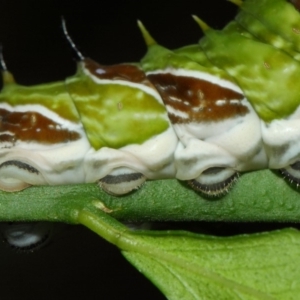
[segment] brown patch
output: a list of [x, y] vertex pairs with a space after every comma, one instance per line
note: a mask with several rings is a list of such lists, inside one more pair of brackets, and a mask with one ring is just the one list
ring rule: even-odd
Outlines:
[[16, 141], [14, 136], [6, 133], [1, 134], [0, 132], [0, 142], [3, 143], [14, 144], [15, 142]]
[[[169, 113], [169, 116], [172, 123], [181, 123], [219, 121], [237, 116], [243, 116], [249, 112], [248, 108], [241, 103], [241, 99], [245, 99], [243, 95], [230, 89], [211, 83], [205, 80], [182, 76], [176, 76], [169, 73], [165, 74], [151, 74], [147, 76], [157, 89], [161, 96], [165, 104], [180, 112], [187, 114], [187, 118], [182, 117]], [[224, 103], [218, 105], [217, 101], [222, 100]]]
[[85, 59], [84, 62], [85, 68], [87, 68], [92, 74], [98, 78], [102, 79], [115, 80], [122, 80], [131, 82], [144, 84], [148, 85], [148, 80], [144, 72], [136, 66], [128, 64], [121, 64], [108, 66], [102, 65], [90, 59]]
[[18, 140], [22, 141], [35, 142], [46, 144], [65, 143], [72, 141], [78, 140], [80, 138], [80, 134], [77, 132], [64, 129], [59, 124], [36, 112], [31, 111], [25, 112], [12, 112], [4, 109], [0, 109], [0, 143], [9, 143], [13, 144]]

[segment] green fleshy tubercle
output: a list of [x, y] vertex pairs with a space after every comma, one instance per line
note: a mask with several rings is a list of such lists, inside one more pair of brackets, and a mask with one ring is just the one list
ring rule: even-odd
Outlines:
[[207, 58], [201, 47], [197, 44], [193, 44], [195, 45], [191, 45], [185, 46], [181, 48], [173, 50], [174, 53], [178, 55], [184, 56], [204, 66], [209, 67], [214, 67], [214, 66]]
[[[223, 71], [218, 68], [213, 64], [210, 62], [199, 43], [197, 44], [191, 45], [180, 48], [172, 51], [175, 51], [173, 52], [179, 55], [183, 55], [200, 64], [208, 68], [214, 68], [220, 70], [222, 73]], [[237, 22], [233, 21], [229, 23], [228, 23], [225, 28], [224, 27], [223, 31], [239, 33], [240, 34], [246, 36], [250, 38], [254, 38], [254, 37], [242, 28]], [[204, 34], [207, 30], [211, 30], [211, 28], [202, 20], [197, 16], [193, 15], [193, 18], [200, 27]]]
[[15, 83], [12, 74], [7, 71], [3, 71], [3, 79], [4, 85], [2, 90], [0, 94], [0, 103], [6, 103], [11, 106], [24, 105], [38, 105], [43, 106], [48, 109], [56, 113], [61, 117], [70, 121], [75, 122], [79, 122], [80, 120], [78, 113], [74, 105], [72, 100], [66, 90], [65, 83], [61, 82], [50, 83], [27, 87]]
[[79, 65], [79, 70], [76, 76], [67, 79], [67, 84], [68, 90], [80, 114], [81, 120], [89, 140], [94, 149], [98, 150], [102, 147], [108, 147], [117, 149], [130, 144], [141, 144], [151, 138], [163, 132], [169, 128], [166, 111], [163, 105], [153, 96], [145, 92], [140, 88], [131, 86], [124, 81], [124, 84], [112, 83], [97, 83], [89, 76], [84, 73]]
[[154, 39], [150, 34], [143, 24], [139, 19], [137, 22], [137, 23], [140, 30], [142, 34], [144, 39], [147, 46], [150, 47], [152, 45], [156, 45], [157, 43]]
[[210, 74], [229, 81], [234, 82], [234, 80], [231, 76], [221, 69], [214, 65], [210, 62], [205, 54], [199, 44], [195, 45], [191, 45], [187, 46], [177, 49], [173, 50], [174, 54], [185, 57], [190, 60], [195, 62], [201, 67], [201, 71], [206, 72]]
[[15, 80], [13, 74], [6, 70], [2, 71], [2, 76], [3, 84], [4, 86], [10, 84], [15, 84]]
[[208, 30], [211, 29], [208, 25], [207, 23], [206, 23], [201, 19], [197, 16], [196, 15], [192, 15], [192, 17], [199, 26], [204, 33]]
[[256, 38], [273, 46], [284, 51], [290, 55], [295, 59], [300, 60], [300, 53], [295, 51], [293, 44], [279, 35], [271, 31], [261, 22], [250, 14], [242, 10], [236, 17], [236, 21]]
[[275, 34], [277, 34], [291, 43], [296, 51], [300, 52], [300, 16], [299, 12], [289, 1], [285, 0], [247, 0], [241, 5], [241, 9], [247, 12], [252, 15], [265, 25], [267, 28]]
[[[144, 37], [145, 41], [148, 46], [148, 50], [146, 54], [141, 61], [141, 67], [145, 72], [149, 72], [159, 70], [164, 70], [170, 68], [204, 72], [227, 80], [234, 81], [227, 73], [210, 63], [206, 56], [199, 45], [193, 45], [181, 48], [173, 51], [166, 48], [156, 43], [148, 43], [148, 40], [155, 41], [150, 35], [144, 26], [139, 26]], [[204, 27], [209, 30], [209, 28], [205, 23]]]
[[165, 58], [167, 57], [171, 57], [173, 53], [172, 51], [166, 48], [159, 45], [152, 37], [149, 33], [148, 31], [142, 23], [142, 22], [138, 21], [138, 26], [141, 31], [142, 34], [146, 44], [148, 48], [147, 54], [145, 55], [141, 61], [141, 65], [142, 67], [145, 72], [152, 71], [159, 69], [163, 69], [165, 65]]
[[251, 103], [261, 119], [267, 122], [289, 116], [298, 108], [299, 102], [299, 92], [297, 88], [300, 76], [300, 67], [299, 62], [293, 59], [292, 57], [270, 45], [245, 37], [237, 33], [208, 30], [205, 37], [200, 42], [201, 46], [210, 60], [219, 67], [223, 69], [233, 77], [244, 92], [246, 96]]

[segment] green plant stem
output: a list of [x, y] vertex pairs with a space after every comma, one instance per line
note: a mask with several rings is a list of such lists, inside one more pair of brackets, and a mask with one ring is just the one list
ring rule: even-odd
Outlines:
[[100, 211], [96, 214], [86, 209], [82, 209], [84, 210], [79, 211], [77, 217], [77, 222], [85, 226], [116, 246], [121, 249], [128, 249], [128, 244], [127, 240], [128, 238], [128, 228], [106, 214]]
[[115, 218], [121, 221], [132, 222], [159, 221], [238, 221], [242, 222], [259, 221], [300, 222], [300, 199], [298, 189], [287, 182], [279, 175], [267, 170], [243, 174], [233, 188], [224, 197], [217, 199], [204, 197], [190, 189], [184, 184], [174, 180], [149, 181], [140, 189], [129, 195], [121, 197], [111, 196], [100, 190], [96, 184], [84, 184], [64, 186], [48, 186], [32, 187], [20, 192], [12, 193], [0, 192], [0, 221], [30, 221], [35, 220], [56, 221], [72, 223], [76, 223], [76, 214], [79, 210], [96, 201], [98, 206]]

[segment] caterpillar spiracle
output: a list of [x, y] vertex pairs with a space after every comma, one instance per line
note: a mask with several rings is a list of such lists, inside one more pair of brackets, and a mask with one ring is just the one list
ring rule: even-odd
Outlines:
[[140, 187], [145, 181], [172, 178], [187, 182], [193, 189], [209, 196], [218, 196], [227, 192], [237, 178], [239, 173], [268, 168], [280, 170], [283, 175], [296, 183], [300, 183], [300, 98], [298, 88], [300, 73], [300, 2], [295, 0], [231, 0], [241, 7], [235, 19], [221, 30], [214, 30], [195, 16], [205, 35], [197, 44], [174, 50], [170, 50], [158, 44], [139, 21], [139, 25], [149, 50], [139, 63], [105, 66], [81, 55], [65, 30], [66, 35], [79, 57], [77, 73], [63, 81], [27, 87], [17, 84], [1, 59], [4, 86], [0, 94], [0, 189], [9, 192], [19, 191], [33, 185], [54, 185], [98, 182], [101, 188], [112, 195], [123, 195]]

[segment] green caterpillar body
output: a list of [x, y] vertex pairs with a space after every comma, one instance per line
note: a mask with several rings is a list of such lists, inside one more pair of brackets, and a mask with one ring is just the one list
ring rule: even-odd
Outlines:
[[248, 0], [242, 3], [238, 0], [240, 11], [235, 20], [219, 31], [210, 28], [196, 18], [206, 36], [197, 44], [171, 51], [157, 44], [140, 22], [139, 25], [148, 46], [148, 52], [139, 64], [125, 64], [105, 66], [83, 57], [79, 60], [77, 73], [65, 81], [28, 87], [15, 83], [11, 74], [3, 67], [4, 86], [0, 94], [0, 189], [7, 191], [17, 191], [32, 185], [96, 182], [106, 191], [114, 195], [123, 195], [135, 189], [148, 179], [176, 178], [187, 182], [196, 190], [211, 196], [217, 196], [227, 191], [236, 179], [238, 173], [267, 168], [280, 170], [293, 181], [300, 182], [300, 113], [299, 109], [300, 99], [297, 83], [300, 76], [300, 18], [298, 1], [274, 0]]

